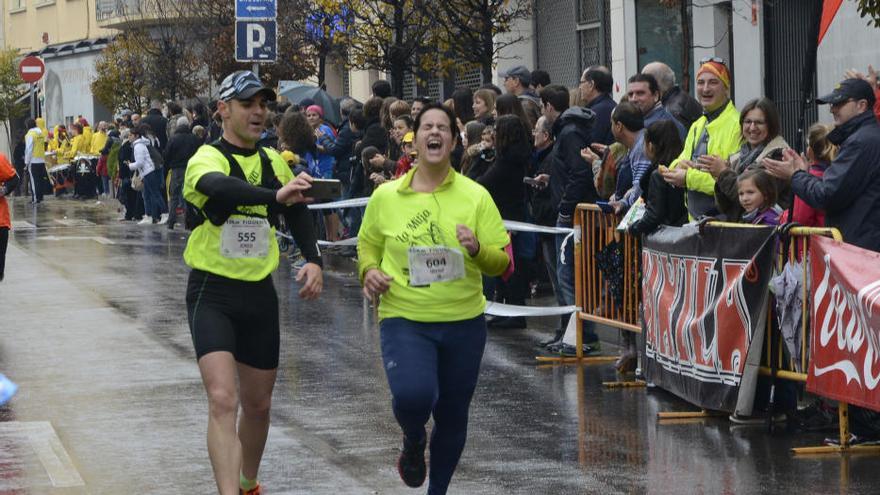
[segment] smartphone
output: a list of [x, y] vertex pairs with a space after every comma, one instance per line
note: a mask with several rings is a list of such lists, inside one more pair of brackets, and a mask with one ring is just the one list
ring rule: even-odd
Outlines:
[[307, 190], [303, 191], [304, 196], [313, 198], [317, 200], [338, 200], [341, 196], [341, 181], [334, 179], [313, 179], [311, 187]]
[[602, 212], [607, 213], [614, 213], [614, 209], [613, 207], [609, 202], [605, 201], [597, 201], [596, 203]]
[[783, 160], [783, 149], [781, 148], [774, 148], [767, 156], [768, 159], [779, 161]]

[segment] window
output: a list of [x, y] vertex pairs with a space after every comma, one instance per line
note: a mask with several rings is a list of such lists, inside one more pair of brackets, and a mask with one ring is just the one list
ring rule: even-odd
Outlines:
[[15, 12], [22, 11], [26, 9], [26, 0], [11, 0], [10, 5], [10, 12]]
[[610, 0], [579, 0], [579, 6], [577, 29], [581, 71], [593, 65], [603, 65], [611, 69], [610, 27]]

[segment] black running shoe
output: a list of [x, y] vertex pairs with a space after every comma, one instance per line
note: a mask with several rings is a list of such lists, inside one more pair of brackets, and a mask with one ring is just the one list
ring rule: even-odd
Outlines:
[[412, 442], [404, 438], [402, 451], [398, 459], [397, 466], [400, 477], [406, 485], [413, 488], [420, 487], [425, 481], [427, 472], [424, 454], [427, 439], [423, 438], [421, 442]]

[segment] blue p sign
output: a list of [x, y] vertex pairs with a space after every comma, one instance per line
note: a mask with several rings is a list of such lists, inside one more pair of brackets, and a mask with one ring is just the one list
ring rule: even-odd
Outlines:
[[276, 20], [250, 21], [236, 20], [236, 62], [275, 62], [277, 58]]

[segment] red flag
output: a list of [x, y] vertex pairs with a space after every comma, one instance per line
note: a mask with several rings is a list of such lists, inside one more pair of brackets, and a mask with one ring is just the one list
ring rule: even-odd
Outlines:
[[823, 3], [822, 14], [817, 44], [820, 44], [831, 24], [842, 3], [842, 0], [824, 0]]

